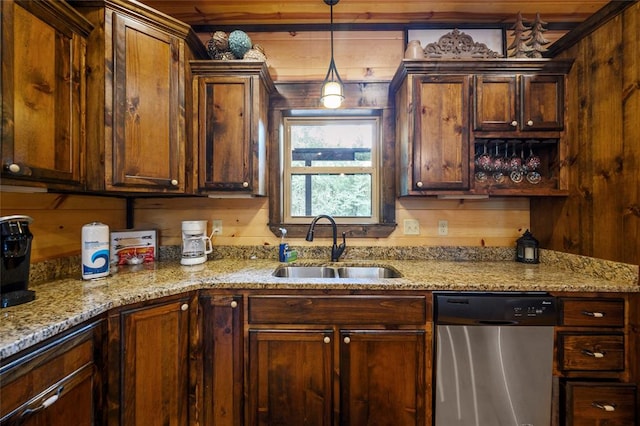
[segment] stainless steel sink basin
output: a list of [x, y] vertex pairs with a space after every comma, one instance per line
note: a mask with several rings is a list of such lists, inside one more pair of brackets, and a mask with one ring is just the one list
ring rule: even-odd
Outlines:
[[378, 278], [398, 278], [403, 276], [398, 271], [392, 268], [375, 266], [371, 267], [367, 266], [344, 266], [340, 267], [318, 266], [299, 266], [290, 265], [286, 266], [280, 266], [271, 274], [276, 277], [291, 278], [342, 278], [346, 279], [367, 278], [371, 279]]
[[273, 276], [279, 277], [296, 278], [336, 278], [337, 274], [335, 268], [329, 267], [301, 266], [280, 266], [274, 271]]
[[337, 268], [338, 276], [342, 278], [398, 278], [402, 276], [397, 270], [386, 267], [372, 267], [351, 266], [347, 267], [341, 267]]

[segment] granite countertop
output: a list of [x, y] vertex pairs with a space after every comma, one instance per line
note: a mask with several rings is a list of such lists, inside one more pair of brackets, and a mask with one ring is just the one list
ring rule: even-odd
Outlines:
[[[281, 264], [274, 260], [260, 259], [239, 260], [229, 258], [209, 261], [202, 265], [182, 266], [176, 261], [121, 267], [109, 277], [84, 282], [79, 277], [39, 283], [29, 287], [36, 292], [36, 301], [0, 310], [0, 359], [6, 358], [59, 333], [109, 310], [119, 306], [200, 289], [353, 289], [375, 291], [388, 290], [520, 291], [593, 292], [639, 292], [637, 266], [607, 262], [603, 264], [590, 258], [572, 257], [568, 262], [566, 257], [550, 251], [541, 256], [541, 264], [531, 265], [504, 260], [495, 261], [477, 260], [397, 260], [391, 259], [363, 261], [345, 260], [341, 265], [389, 266], [402, 273], [402, 278], [372, 279], [299, 279], [273, 277], [272, 272]], [[318, 260], [297, 260], [297, 265], [327, 265], [331, 262]]]

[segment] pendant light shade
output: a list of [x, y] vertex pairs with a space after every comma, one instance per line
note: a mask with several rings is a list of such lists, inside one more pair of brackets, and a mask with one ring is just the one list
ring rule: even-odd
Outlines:
[[330, 6], [330, 23], [331, 45], [331, 60], [327, 74], [322, 85], [321, 94], [321, 102], [324, 107], [334, 109], [339, 107], [342, 103], [344, 99], [343, 84], [335, 65], [333, 43], [333, 6], [339, 2], [339, 0], [324, 0], [325, 3]]

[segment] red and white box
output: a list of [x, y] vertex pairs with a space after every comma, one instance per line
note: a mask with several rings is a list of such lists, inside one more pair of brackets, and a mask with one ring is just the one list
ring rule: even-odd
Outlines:
[[137, 230], [111, 231], [111, 262], [118, 265], [149, 263], [154, 262], [157, 258], [157, 232], [154, 228], [150, 230]]

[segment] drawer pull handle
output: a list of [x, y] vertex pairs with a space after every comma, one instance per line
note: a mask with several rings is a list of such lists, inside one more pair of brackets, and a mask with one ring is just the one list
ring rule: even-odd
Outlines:
[[582, 349], [582, 353], [588, 356], [596, 358], [602, 358], [606, 355], [605, 354], [604, 352], [597, 352], [591, 351], [587, 349]]
[[327, 336], [325, 336], [323, 340], [324, 343], [327, 344], [331, 342], [331, 338]]
[[60, 386], [57, 390], [55, 394], [49, 397], [42, 402], [38, 407], [34, 408], [29, 408], [24, 411], [20, 416], [20, 418], [25, 418], [23, 417], [29, 416], [45, 409], [54, 404], [59, 398], [65, 386]]
[[235, 308], [233, 309], [237, 308], [238, 305], [237, 300], [236, 302], [235, 300], [230, 303], [231, 308]]
[[345, 344], [350, 344], [351, 340], [349, 336], [345, 336], [343, 340]]
[[592, 406], [608, 412], [612, 412], [616, 410], [616, 405], [603, 402], [598, 402], [596, 401], [592, 403]]
[[583, 315], [595, 318], [601, 318], [605, 316], [605, 313], [601, 312], [594, 312], [586, 311], [582, 311], [582, 313]]

